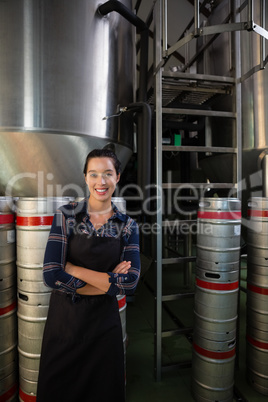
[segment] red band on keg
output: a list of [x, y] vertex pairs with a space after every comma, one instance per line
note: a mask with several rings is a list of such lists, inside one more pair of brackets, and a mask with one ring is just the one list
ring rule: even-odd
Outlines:
[[203, 356], [214, 359], [218, 360], [227, 359], [232, 357], [235, 356], [236, 350], [235, 346], [233, 349], [225, 352], [217, 352], [204, 349], [195, 343], [193, 343], [193, 346], [197, 353], [198, 353]]
[[266, 210], [256, 210], [248, 209], [248, 216], [251, 217], [268, 217], [268, 211]]
[[53, 217], [54, 216], [47, 216], [31, 217], [27, 217], [17, 216], [17, 225], [20, 226], [48, 226], [52, 225]]
[[13, 302], [13, 303], [8, 306], [4, 307], [5, 308], [0, 308], [0, 316], [6, 314], [11, 311], [15, 309], [17, 304], [16, 305], [16, 301]]
[[16, 384], [14, 384], [9, 390], [4, 393], [5, 394], [0, 395], [0, 402], [4, 402], [10, 399], [17, 391], [18, 385]]
[[19, 391], [19, 395], [22, 400], [22, 401], [27, 402], [36, 402], [36, 396], [30, 395], [29, 395], [25, 393], [20, 389]]
[[255, 339], [248, 335], [246, 337], [248, 341], [248, 342], [257, 347], [263, 349], [268, 350], [268, 343], [266, 342], [262, 342]]
[[241, 219], [241, 211], [231, 211], [233, 212], [227, 211], [198, 211], [198, 218], [201, 219], [215, 219], [234, 220]]
[[221, 283], [209, 282], [201, 280], [198, 278], [196, 278], [196, 285], [202, 288], [214, 290], [220, 290], [225, 291], [238, 289], [239, 285], [239, 282], [237, 281], [229, 283]]
[[249, 283], [247, 285], [247, 289], [253, 292], [264, 295], [268, 295], [268, 288], [264, 288], [253, 285]]
[[15, 219], [15, 218], [14, 214], [3, 214], [5, 215], [0, 215], [0, 224], [7, 224], [14, 223]]
[[126, 302], [126, 297], [125, 295], [122, 299], [118, 299], [118, 303], [119, 309], [120, 309], [125, 306]]

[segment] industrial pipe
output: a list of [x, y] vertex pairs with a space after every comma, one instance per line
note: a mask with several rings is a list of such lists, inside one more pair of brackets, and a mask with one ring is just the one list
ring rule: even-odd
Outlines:
[[195, 25], [194, 32], [194, 36], [197, 37], [199, 36], [200, 24], [200, 15], [199, 4], [199, 0], [195, 0], [194, 5], [194, 21]]
[[150, 189], [148, 185], [151, 183], [151, 128], [152, 112], [150, 106], [145, 102], [138, 102], [130, 104], [127, 108], [127, 111], [134, 113], [141, 113], [138, 119], [138, 127], [141, 127], [140, 132], [138, 132], [138, 147], [137, 151], [138, 173], [138, 183], [142, 190], [144, 195], [144, 199], [147, 200], [150, 198]]
[[138, 29], [141, 36], [140, 41], [140, 74], [139, 79], [138, 102], [131, 104], [127, 107], [127, 111], [138, 112], [138, 113], [142, 112], [142, 117], [138, 117], [137, 127], [138, 125], [138, 150], [137, 154], [138, 160], [138, 183], [143, 191], [145, 200], [150, 196], [149, 191], [149, 186], [151, 179], [151, 111], [150, 106], [146, 103], [147, 97], [147, 82], [148, 60], [148, 51], [149, 29], [145, 22], [143, 21], [123, 4], [116, 0], [111, 0], [99, 6], [98, 10], [100, 14], [104, 16], [113, 11], [117, 12], [126, 19]]
[[138, 96], [138, 100], [142, 102], [146, 101], [147, 95], [147, 83], [148, 61], [148, 49], [149, 31], [148, 27], [144, 21], [143, 21], [123, 4], [116, 0], [111, 0], [99, 6], [98, 11], [103, 17], [113, 11], [117, 12], [137, 28], [139, 29], [140, 37], [140, 75]]

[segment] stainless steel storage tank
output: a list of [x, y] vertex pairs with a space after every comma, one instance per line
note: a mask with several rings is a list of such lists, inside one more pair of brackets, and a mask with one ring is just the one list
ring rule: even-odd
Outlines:
[[[240, 61], [236, 64], [234, 60], [235, 47], [231, 37], [237, 33], [227, 32], [221, 33], [204, 54], [203, 60], [199, 63], [198, 68], [200, 73], [235, 77], [237, 68], [242, 70], [239, 79], [241, 83], [242, 143], [243, 151], [242, 158], [242, 176], [244, 180], [242, 186], [246, 200], [253, 194], [261, 196], [262, 177], [262, 159], [268, 149], [268, 115], [266, 110], [268, 87], [268, 74], [267, 69], [262, 69], [261, 63], [266, 54], [262, 55], [262, 37], [255, 32], [247, 30], [248, 8], [253, 3], [252, 17], [253, 21], [267, 30], [268, 26], [268, 7], [263, 8], [263, 17], [261, 6], [266, 2], [256, 1], [241, 5], [242, 1], [231, 2], [224, 0], [216, 3], [215, 9], [205, 24], [211, 26], [223, 23], [227, 21], [226, 30], [228, 30], [228, 22], [233, 22], [234, 15], [230, 12], [234, 11], [244, 25], [239, 32], [240, 36], [240, 45], [238, 50], [242, 53]], [[214, 146], [226, 146], [230, 138], [235, 138], [235, 133], [232, 124], [226, 125], [220, 118], [214, 118], [212, 124], [212, 142]], [[219, 173], [217, 178], [223, 182], [227, 181], [233, 166], [230, 161], [231, 155], [213, 156], [209, 167], [213, 166], [215, 171]], [[226, 110], [230, 111], [232, 106], [223, 100], [221, 104]], [[235, 8], [233, 4], [238, 4], [242, 6]], [[203, 41], [212, 39], [208, 37]], [[209, 175], [209, 168], [206, 173]], [[212, 161], [214, 158], [214, 166]]]
[[[267, 109], [268, 77], [268, 72], [262, 64], [262, 58], [266, 57], [265, 51], [262, 56], [262, 38], [256, 33], [243, 31], [241, 35], [241, 47], [242, 53], [241, 74], [243, 79], [248, 72], [253, 73], [250, 77], [242, 81], [242, 122], [243, 144], [243, 164], [244, 176], [249, 175], [249, 180], [252, 193], [261, 196], [262, 194], [257, 192], [260, 181], [264, 179], [261, 174], [263, 158], [268, 152], [268, 118]], [[253, 16], [255, 22], [262, 26], [267, 30], [268, 28], [268, 10], [265, 6], [265, 2], [254, 1]], [[243, 10], [241, 18], [246, 20], [246, 10]], [[264, 7], [263, 12], [263, 23], [261, 8], [262, 2]], [[259, 176], [253, 176], [254, 172], [259, 172]]]
[[[132, 122], [123, 115], [120, 119], [110, 119], [102, 120], [104, 116], [115, 114], [119, 106], [128, 106], [133, 100], [133, 77], [134, 73], [133, 50], [133, 26], [124, 18], [114, 11], [104, 17], [98, 13], [100, 0], [10, 0], [0, 2], [0, 158], [1, 162], [0, 183], [0, 194], [8, 192], [13, 196], [60, 196], [65, 195], [84, 196], [79, 191], [83, 186], [82, 167], [85, 156], [91, 149], [113, 143], [116, 151], [124, 167], [132, 152]], [[123, 4], [131, 10], [131, 0], [120, 0]]]

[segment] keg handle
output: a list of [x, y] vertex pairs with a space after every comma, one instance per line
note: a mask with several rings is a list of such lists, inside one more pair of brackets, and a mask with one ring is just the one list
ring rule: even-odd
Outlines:
[[253, 208], [251, 207], [256, 207], [259, 205], [257, 204], [259, 203], [255, 202], [250, 201], [249, 203], [248, 201], [248, 207]]
[[220, 274], [213, 273], [207, 272], [205, 273], [205, 277], [215, 279], [219, 279], [221, 277]]
[[200, 201], [199, 203], [199, 207], [203, 208], [206, 207], [210, 207], [211, 203], [208, 201]]
[[25, 301], [28, 301], [28, 296], [21, 293], [18, 293], [19, 298]]
[[235, 345], [236, 341], [234, 340], [232, 341], [229, 343], [228, 342], [228, 346], [231, 350]]

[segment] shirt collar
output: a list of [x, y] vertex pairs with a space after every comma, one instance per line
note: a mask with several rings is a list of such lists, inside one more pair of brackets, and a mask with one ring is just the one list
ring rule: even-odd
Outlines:
[[125, 222], [126, 222], [127, 218], [126, 214], [124, 214], [121, 212], [119, 210], [116, 205], [112, 202], [112, 208], [114, 212], [113, 216], [109, 219], [113, 219], [117, 218], [122, 221]]
[[[127, 220], [127, 216], [120, 211], [119, 210], [116, 205], [112, 202], [112, 208], [114, 213], [110, 219], [116, 219], [116, 218], [122, 221], [122, 222], [126, 222]], [[88, 214], [87, 208], [88, 202], [88, 198], [86, 198], [80, 202], [84, 203], [83, 204], [82, 209], [81, 207], [81, 212], [86, 214], [87, 216]]]

